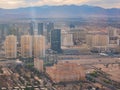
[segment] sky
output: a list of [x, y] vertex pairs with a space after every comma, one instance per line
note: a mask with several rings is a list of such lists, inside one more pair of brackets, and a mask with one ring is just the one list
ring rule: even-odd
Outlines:
[[51, 5], [51, 6], [56, 5], [72, 5], [70, 4], [75, 5], [85, 5], [83, 4], [87, 5], [98, 6], [106, 8], [120, 8], [120, 0], [0, 0], [0, 8], [4, 8], [8, 9], [17, 8], [23, 7], [36, 6]]

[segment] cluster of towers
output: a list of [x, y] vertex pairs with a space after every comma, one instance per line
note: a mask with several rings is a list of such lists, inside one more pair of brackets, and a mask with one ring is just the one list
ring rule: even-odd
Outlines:
[[19, 53], [21, 57], [24, 58], [38, 57], [40, 58], [45, 57], [45, 37], [41, 35], [37, 35], [33, 36], [29, 35], [25, 35], [21, 36], [21, 39], [19, 48], [17, 48], [18, 44], [17, 41], [17, 37], [13, 35], [8, 35], [10, 36], [7, 36], [4, 44], [5, 48], [5, 54], [6, 56], [4, 57], [9, 58], [17, 58], [17, 57]]
[[18, 42], [18, 36], [16, 35], [8, 35], [6, 36], [4, 44], [5, 48], [5, 57], [8, 58], [16, 58], [17, 56], [21, 56], [23, 58], [37, 57], [41, 58], [45, 57], [45, 48], [47, 43], [50, 43], [50, 48], [55, 51], [59, 53], [60, 51], [61, 53], [61, 30], [59, 29], [54, 29], [54, 24], [52, 23], [48, 23], [46, 26], [47, 31], [46, 33], [44, 29], [45, 27], [43, 23], [37, 23], [31, 22], [29, 25], [30, 28], [28, 34], [22, 35], [21, 34], [20, 38]]

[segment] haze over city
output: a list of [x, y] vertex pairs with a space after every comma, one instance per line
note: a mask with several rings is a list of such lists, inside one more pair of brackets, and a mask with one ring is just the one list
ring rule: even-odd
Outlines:
[[0, 90], [120, 90], [120, 28], [120, 0], [0, 0]]
[[8, 8], [6, 9], [19, 8], [24, 7], [39, 6], [47, 5], [50, 6], [48, 5], [53, 6], [56, 5], [54, 6], [63, 5], [85, 5], [83, 4], [87, 5], [98, 6], [105, 8], [120, 8], [120, 1], [118, 0], [1, 0], [0, 3], [0, 8]]

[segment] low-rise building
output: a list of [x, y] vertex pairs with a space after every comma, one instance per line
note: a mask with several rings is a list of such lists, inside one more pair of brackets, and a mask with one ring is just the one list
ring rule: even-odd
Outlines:
[[36, 58], [34, 58], [34, 68], [41, 72], [45, 71], [43, 69], [43, 60]]
[[65, 62], [58, 62], [58, 64], [53, 65], [55, 66], [50, 67], [46, 67], [46, 72], [53, 81], [53, 82], [57, 83], [62, 82], [68, 82], [75, 81], [84, 80], [85, 79], [85, 75], [83, 67], [75, 63]]

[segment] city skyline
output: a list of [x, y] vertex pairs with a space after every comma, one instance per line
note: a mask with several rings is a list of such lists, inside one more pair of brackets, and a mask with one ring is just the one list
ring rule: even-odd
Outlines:
[[115, 1], [111, 0], [103, 0], [105, 1], [101, 0], [64, 0], [66, 1], [62, 0], [50, 0], [52, 1], [46, 0], [8, 0], [10, 1], [5, 0], [1, 0], [0, 3], [0, 8], [10, 9], [17, 8], [27, 7], [40, 6], [49, 5], [47, 6], [52, 6], [67, 5], [85, 5], [83, 4], [88, 5], [97, 6], [105, 8], [120, 8], [120, 1], [118, 0], [113, 0]]
[[0, 59], [0, 90], [119, 90], [120, 88], [120, 27], [120, 4], [118, 0], [64, 0], [18, 0], [1, 0], [0, 5]]
[[96, 19], [92, 19], [92, 21], [88, 19], [84, 21], [74, 19], [76, 20], [67, 19], [70, 21], [59, 20], [61, 21], [56, 21], [50, 20], [42, 21], [38, 19], [37, 22], [33, 22], [23, 19], [24, 21], [15, 22], [11, 23], [6, 23], [2, 22], [0, 25], [0, 90], [13, 90], [17, 89], [28, 90], [82, 90], [120, 90], [120, 71], [119, 73], [120, 67], [120, 25], [117, 18], [108, 20], [106, 22], [98, 20], [99, 24]]

